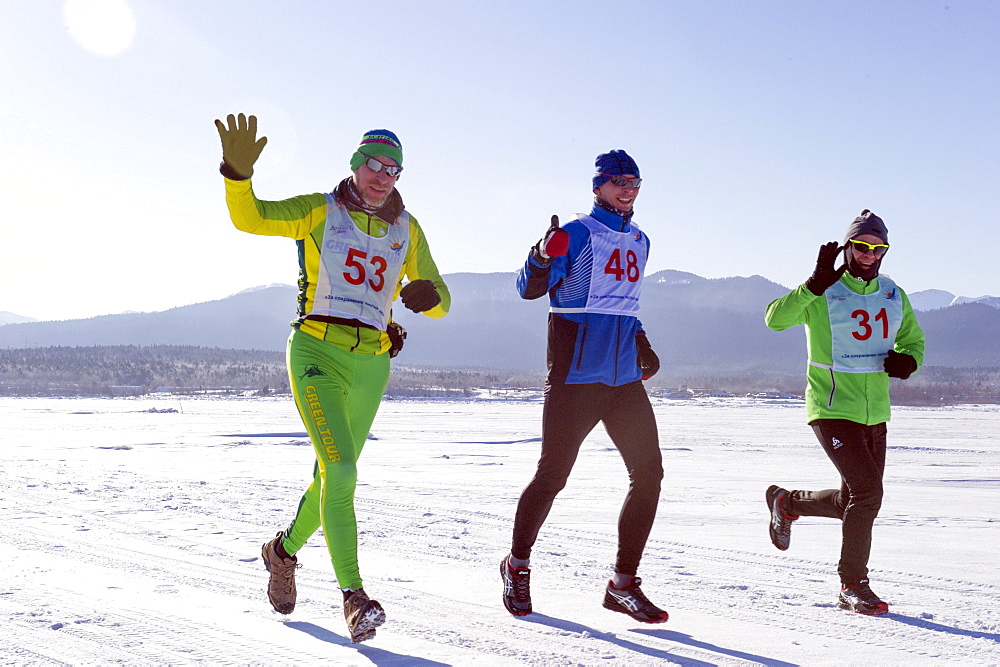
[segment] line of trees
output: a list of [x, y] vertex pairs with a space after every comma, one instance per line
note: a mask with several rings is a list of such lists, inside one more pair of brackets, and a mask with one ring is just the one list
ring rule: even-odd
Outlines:
[[239, 350], [182, 346], [102, 346], [98, 347], [60, 347], [9, 349], [0, 350], [0, 395], [140, 395], [163, 389], [182, 391], [235, 391], [256, 390], [263, 393], [288, 392], [289, 388], [283, 355], [277, 351]]
[[[252, 391], [261, 395], [286, 394], [290, 391], [284, 356], [281, 352], [264, 350], [241, 350], [184, 346], [115, 346], [0, 349], [0, 396], [116, 396], [143, 395], [154, 392], [231, 394]], [[542, 375], [520, 375], [488, 370], [429, 370], [395, 366], [385, 393], [390, 396], [409, 397], [469, 396], [475, 388], [499, 385], [515, 387], [541, 386]]]
[[[269, 350], [241, 350], [185, 346], [97, 346], [0, 349], [0, 396], [104, 396], [141, 395], [164, 390], [176, 393], [243, 393], [249, 391], [262, 395], [289, 393], [289, 385], [283, 353]], [[938, 405], [952, 403], [1000, 403], [1000, 368], [954, 368], [926, 367], [907, 381], [894, 380], [891, 385], [893, 403], [900, 405]], [[424, 369], [395, 365], [385, 394], [390, 397], [470, 397], [479, 388], [518, 389], [542, 388], [544, 373], [515, 373], [493, 370]], [[715, 374], [675, 376], [662, 372], [646, 385], [656, 394], [682, 386], [737, 395], [765, 392], [801, 394], [805, 388], [803, 374], [751, 373], [742, 376], [724, 377]]]

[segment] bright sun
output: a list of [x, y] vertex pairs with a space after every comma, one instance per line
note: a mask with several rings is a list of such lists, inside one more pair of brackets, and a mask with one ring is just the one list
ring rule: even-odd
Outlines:
[[86, 51], [98, 56], [114, 56], [120, 54], [130, 46], [134, 38], [136, 27], [135, 17], [126, 0], [66, 0], [62, 14], [71, 37]]

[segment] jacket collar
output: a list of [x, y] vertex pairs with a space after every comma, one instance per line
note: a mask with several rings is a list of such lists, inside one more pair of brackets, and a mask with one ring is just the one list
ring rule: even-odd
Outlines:
[[596, 199], [590, 215], [614, 231], [622, 232], [629, 231], [629, 225], [632, 218], [633, 212], [624, 213], [615, 209], [601, 199]]
[[390, 224], [395, 223], [398, 217], [402, 214], [404, 207], [401, 196], [395, 188], [384, 205], [380, 208], [374, 209], [367, 205], [354, 186], [352, 177], [347, 177], [339, 183], [335, 191], [337, 198], [347, 207], [349, 211], [362, 212], [369, 215], [373, 215]]

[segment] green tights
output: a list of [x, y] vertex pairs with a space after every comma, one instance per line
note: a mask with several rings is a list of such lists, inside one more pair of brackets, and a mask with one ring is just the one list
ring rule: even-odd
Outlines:
[[321, 525], [340, 588], [355, 590], [363, 586], [358, 563], [358, 542], [354, 498], [357, 476], [357, 463], [380, 404], [388, 380], [389, 354], [369, 355], [356, 354], [299, 331], [294, 331], [288, 340], [287, 363], [292, 390], [299, 413], [312, 441], [316, 455], [313, 480], [301, 498], [295, 518], [286, 530], [283, 548], [290, 554], [296, 553]]

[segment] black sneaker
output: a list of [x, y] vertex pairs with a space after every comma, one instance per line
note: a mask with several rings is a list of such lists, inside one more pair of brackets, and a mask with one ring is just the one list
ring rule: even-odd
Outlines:
[[667, 612], [655, 606], [640, 589], [641, 578], [633, 576], [628, 584], [623, 589], [616, 588], [610, 580], [608, 583], [604, 599], [603, 606], [607, 609], [627, 614], [636, 620], [646, 623], [659, 623], [666, 622], [669, 617]]
[[351, 636], [352, 643], [359, 643], [375, 637], [376, 629], [384, 623], [386, 619], [384, 610], [378, 602], [369, 598], [363, 588], [355, 591], [345, 591], [344, 609], [345, 617]]
[[787, 514], [784, 508], [789, 491], [773, 484], [766, 490], [766, 500], [770, 514], [769, 532], [771, 541], [776, 548], [783, 551], [788, 549], [790, 545], [790, 536], [791, 522], [798, 519], [797, 515]]
[[510, 568], [507, 556], [500, 563], [500, 571], [504, 584], [503, 602], [508, 612], [515, 616], [524, 616], [532, 613], [532, 605], [530, 595], [530, 568]]
[[869, 579], [865, 578], [850, 584], [844, 584], [838, 598], [838, 607], [864, 615], [882, 615], [887, 613], [889, 608], [888, 604], [881, 600], [871, 589], [869, 585]]

